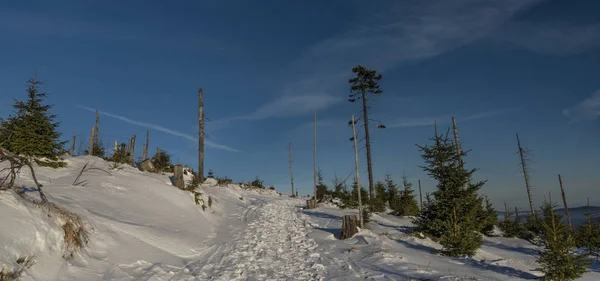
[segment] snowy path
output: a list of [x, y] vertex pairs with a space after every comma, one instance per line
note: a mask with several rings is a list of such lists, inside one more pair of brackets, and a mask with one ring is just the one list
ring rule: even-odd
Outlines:
[[213, 245], [201, 259], [193, 263], [197, 265], [194, 271], [198, 277], [208, 280], [324, 280], [322, 276], [324, 271], [319, 253], [315, 251], [318, 245], [313, 239], [306, 235], [312, 228], [307, 221], [308, 217], [300, 212], [297, 206], [298, 200], [273, 200], [271, 201], [263, 201], [246, 209], [240, 218], [242, 222], [246, 224], [244, 229], [233, 234], [232, 241], [224, 241], [223, 237], [214, 239], [223, 241], [222, 243]]

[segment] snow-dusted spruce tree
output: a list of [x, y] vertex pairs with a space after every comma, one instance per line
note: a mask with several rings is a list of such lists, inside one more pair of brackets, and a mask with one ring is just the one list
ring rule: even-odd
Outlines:
[[375, 212], [384, 212], [385, 210], [387, 200], [388, 196], [384, 182], [380, 181], [377, 181], [375, 185], [375, 197], [372, 201], [372, 210]]
[[585, 253], [590, 257], [600, 257], [600, 225], [595, 219], [595, 214], [591, 213], [589, 206], [589, 198], [588, 201], [588, 210], [585, 215], [586, 215], [586, 223], [579, 227], [576, 233], [577, 242], [577, 246], [585, 249]]
[[403, 184], [403, 189], [400, 193], [399, 199], [399, 203], [397, 207], [396, 214], [400, 216], [414, 216], [418, 215], [419, 211], [419, 207], [414, 194], [414, 190], [412, 188], [412, 183], [409, 182], [407, 176], [402, 176]]
[[399, 207], [399, 202], [400, 196], [398, 187], [396, 183], [392, 179], [390, 174], [387, 174], [385, 180], [386, 189], [388, 193], [388, 199], [389, 205], [392, 210], [397, 211]]
[[485, 184], [484, 180], [473, 184], [472, 177], [476, 169], [468, 170], [464, 169], [466, 152], [461, 153], [460, 158], [455, 146], [447, 133], [442, 135], [435, 135], [432, 139], [433, 145], [418, 146], [423, 153], [422, 156], [427, 164], [421, 168], [437, 181], [437, 190], [433, 192], [431, 196], [427, 196], [427, 200], [420, 215], [413, 222], [417, 231], [439, 241], [444, 246], [443, 253], [454, 256], [472, 256], [482, 244], [482, 237], [480, 233], [484, 228], [484, 224], [480, 218], [484, 210], [482, 197], [478, 195], [478, 190]]
[[151, 161], [154, 167], [160, 172], [164, 171], [172, 166], [171, 161], [171, 155], [166, 152], [167, 151], [161, 150], [160, 150], [153, 156]]
[[39, 92], [38, 88], [42, 83], [34, 78], [27, 81], [28, 86], [27, 93], [28, 97], [26, 101], [16, 101], [13, 105], [16, 115], [12, 116], [5, 120], [1, 120], [0, 141], [5, 149], [11, 152], [28, 157], [45, 158], [52, 161], [51, 166], [57, 165], [60, 166], [61, 162], [57, 161], [65, 143], [59, 140], [61, 134], [57, 130], [60, 123], [55, 121], [56, 115], [50, 112], [53, 105], [42, 104], [47, 94]]
[[[505, 211], [504, 219], [498, 223], [500, 229], [503, 233], [503, 237], [510, 237], [508, 238], [517, 237], [521, 237], [525, 231], [524, 227], [521, 221], [521, 216], [513, 212], [507, 207]], [[515, 217], [513, 220], [513, 214]]]
[[550, 199], [550, 202], [544, 202], [541, 207], [543, 218], [539, 223], [542, 229], [540, 237], [542, 246], [538, 249], [539, 257], [537, 261], [541, 266], [539, 270], [545, 274], [542, 280], [557, 281], [565, 281], [578, 279], [585, 273], [590, 263], [584, 254], [575, 253], [576, 247], [576, 240], [563, 221], [562, 216], [554, 212], [555, 205]]
[[324, 183], [323, 174], [322, 170], [320, 168], [317, 173], [317, 200], [320, 201], [329, 193], [327, 185]]
[[484, 201], [485, 205], [483, 211], [479, 215], [479, 220], [483, 225], [481, 233], [487, 236], [493, 235], [494, 228], [498, 223], [497, 211], [493, 207], [488, 197], [486, 196]]
[[[93, 143], [92, 151], [91, 155], [94, 156], [102, 158], [105, 158], [106, 153], [105, 150], [104, 146], [102, 142], [98, 141]], [[86, 156], [88, 154], [88, 150], [86, 148], [85, 152]]]

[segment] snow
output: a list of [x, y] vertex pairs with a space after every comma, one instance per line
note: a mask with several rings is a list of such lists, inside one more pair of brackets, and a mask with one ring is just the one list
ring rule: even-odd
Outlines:
[[[199, 189], [207, 209], [194, 204], [193, 195], [172, 186], [169, 174], [162, 175], [143, 172], [126, 165], [108, 175], [100, 171], [90, 171], [82, 174], [83, 186], [73, 186], [73, 182], [85, 162], [106, 170], [111, 166], [101, 159], [86, 156], [66, 159], [68, 167], [56, 169], [37, 167], [36, 171], [49, 200], [79, 215], [90, 227], [90, 243], [70, 260], [63, 260], [62, 255], [65, 248], [62, 228], [39, 208], [27, 203], [12, 191], [0, 192], [0, 266], [15, 268], [19, 257], [35, 255], [36, 264], [23, 273], [22, 280], [527, 280], [541, 275], [537, 270], [535, 246], [520, 239], [495, 237], [485, 238], [484, 245], [473, 258], [461, 259], [445, 257], [436, 253], [440, 245], [428, 239], [420, 239], [411, 235], [412, 229], [411, 219], [384, 214], [373, 214], [367, 227], [350, 239], [339, 240], [342, 215], [357, 214], [356, 210], [339, 209], [336, 204], [326, 203], [313, 210], [304, 210], [305, 200], [282, 196], [273, 190], [253, 189], [235, 185], [219, 186], [214, 179], [207, 179]], [[600, 280], [599, 266], [595, 265], [581, 280]], [[27, 187], [32, 187], [31, 176], [23, 171], [18, 183]], [[26, 194], [34, 198], [37, 194], [32, 191]]]

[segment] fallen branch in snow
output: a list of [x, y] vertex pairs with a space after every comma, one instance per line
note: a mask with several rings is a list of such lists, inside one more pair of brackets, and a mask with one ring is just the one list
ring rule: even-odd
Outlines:
[[85, 180], [80, 182], [79, 180], [83, 173], [89, 171], [98, 170], [107, 173], [108, 175], [112, 175], [111, 173], [107, 171], [93, 166], [93, 163], [92, 166], [88, 167], [89, 162], [87, 162], [83, 167], [74, 181], [72, 185], [75, 186], [82, 185], [80, 184], [86, 185], [84, 184], [88, 182]]
[[[36, 186], [42, 202], [46, 202], [47, 199], [43, 192], [41, 188], [42, 186], [37, 180], [35, 172], [31, 164], [30, 160], [26, 157], [14, 154], [5, 149], [0, 146], [0, 163], [4, 162], [8, 162], [10, 166], [6, 168], [0, 169], [0, 176], [6, 173], [6, 176], [0, 180], [0, 190], [12, 189], [16, 180], [17, 176], [20, 172], [23, 167], [28, 167], [31, 173], [32, 178]], [[22, 193], [16, 188], [15, 191], [18, 193]]]
[[35, 264], [35, 256], [28, 256], [26, 257], [22, 257], [18, 258], [16, 262], [18, 266], [12, 269], [7, 269], [3, 267], [0, 270], [0, 281], [13, 281], [20, 280], [22, 274], [25, 270], [29, 268]]

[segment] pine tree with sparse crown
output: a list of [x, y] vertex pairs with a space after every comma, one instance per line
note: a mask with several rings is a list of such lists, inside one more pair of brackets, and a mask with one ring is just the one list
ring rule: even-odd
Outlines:
[[540, 280], [563, 281], [576, 280], [586, 272], [590, 263], [586, 258], [584, 254], [578, 254], [573, 251], [576, 250], [576, 240], [565, 225], [561, 216], [554, 212], [555, 204], [551, 202], [544, 202], [541, 207], [543, 218], [539, 223], [542, 229], [540, 238], [542, 245], [538, 250], [539, 256], [537, 260], [541, 267], [537, 269], [545, 274]]
[[414, 190], [412, 188], [412, 183], [409, 182], [407, 176], [402, 177], [403, 182], [402, 182], [404, 189], [400, 192], [398, 209], [396, 211], [396, 215], [403, 216], [415, 216], [419, 214], [419, 207], [414, 194]]
[[48, 94], [39, 92], [39, 87], [42, 83], [34, 78], [27, 81], [29, 86], [27, 90], [28, 98], [26, 101], [19, 101], [15, 100], [13, 106], [16, 111], [16, 115], [1, 121], [0, 140], [4, 148], [14, 153], [26, 156], [41, 158], [46, 158], [52, 161], [58, 160], [59, 154], [62, 150], [66, 141], [62, 142], [59, 139], [61, 135], [57, 130], [60, 122], [55, 122], [56, 116], [49, 111], [54, 105], [44, 105], [43, 102]]

